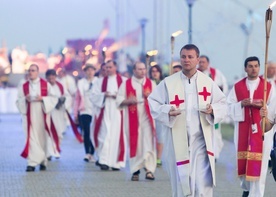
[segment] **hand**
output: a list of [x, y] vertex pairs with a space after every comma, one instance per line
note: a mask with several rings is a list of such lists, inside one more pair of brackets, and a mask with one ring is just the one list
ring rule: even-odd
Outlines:
[[74, 119], [75, 124], [79, 124], [78, 116], [75, 116]]
[[107, 91], [106, 93], [105, 91], [105, 97], [107, 98], [111, 98], [116, 99], [116, 94], [111, 94], [111, 93]]
[[133, 105], [138, 103], [137, 98], [133, 96], [132, 96], [128, 98], [127, 97], [127, 101], [128, 105]]
[[211, 105], [212, 104], [207, 104], [206, 106], [206, 110], [200, 112], [207, 114], [213, 114], [213, 109]]
[[172, 106], [168, 114], [170, 115], [168, 116], [177, 116], [181, 114], [181, 110], [180, 109], [176, 109], [176, 108]]
[[32, 96], [28, 95], [27, 94], [26, 99], [29, 103], [30, 102], [32, 101], [31, 97]]
[[252, 104], [251, 103], [251, 99], [249, 98], [247, 98], [241, 101], [241, 105], [242, 107], [251, 106]]
[[253, 99], [252, 104], [253, 107], [260, 108], [263, 106], [263, 100], [261, 99]]
[[267, 110], [266, 105], [264, 108], [263, 106], [260, 110], [260, 116], [263, 117], [267, 117]]
[[145, 98], [147, 98], [150, 94], [152, 92], [146, 91], [148, 92], [143, 91], [145, 92], [143, 93]]
[[42, 97], [43, 96], [37, 96], [35, 99], [35, 101], [39, 101], [39, 102], [43, 100]]

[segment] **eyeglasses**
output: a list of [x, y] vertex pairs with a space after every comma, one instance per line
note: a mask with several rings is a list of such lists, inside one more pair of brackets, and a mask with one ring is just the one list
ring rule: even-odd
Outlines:
[[29, 68], [28, 72], [36, 72], [38, 70], [30, 69]]

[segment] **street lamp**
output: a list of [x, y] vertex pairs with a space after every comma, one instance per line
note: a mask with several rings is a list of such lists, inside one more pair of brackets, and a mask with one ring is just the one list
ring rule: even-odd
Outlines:
[[183, 31], [179, 30], [171, 34], [171, 63], [169, 71], [170, 75], [172, 74], [173, 63], [174, 55], [174, 47], [175, 37], [179, 36], [182, 32]]
[[142, 55], [144, 58], [145, 52], [145, 26], [148, 21], [149, 20], [145, 18], [141, 18], [143, 19], [140, 19], [140, 23], [142, 34]]
[[189, 38], [189, 44], [192, 44], [192, 7], [194, 3], [196, 0], [186, 0], [187, 3], [189, 8], [189, 28], [188, 32]]

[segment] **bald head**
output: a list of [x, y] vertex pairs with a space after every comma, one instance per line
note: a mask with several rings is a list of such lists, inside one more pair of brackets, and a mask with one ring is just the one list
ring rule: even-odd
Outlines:
[[276, 73], [276, 62], [268, 62], [267, 69], [267, 77], [270, 79], [275, 77]]
[[29, 77], [30, 80], [34, 80], [38, 78], [39, 74], [39, 68], [37, 64], [31, 64], [28, 71]]

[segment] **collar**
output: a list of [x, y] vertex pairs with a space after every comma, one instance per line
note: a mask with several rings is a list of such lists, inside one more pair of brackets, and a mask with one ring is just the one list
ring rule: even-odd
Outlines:
[[146, 77], [144, 77], [140, 79], [139, 79], [134, 76], [132, 76], [133, 80], [140, 84], [144, 84], [145, 78]]
[[40, 78], [39, 77], [34, 80], [30, 80], [28, 81], [32, 84], [36, 84], [40, 82]]

